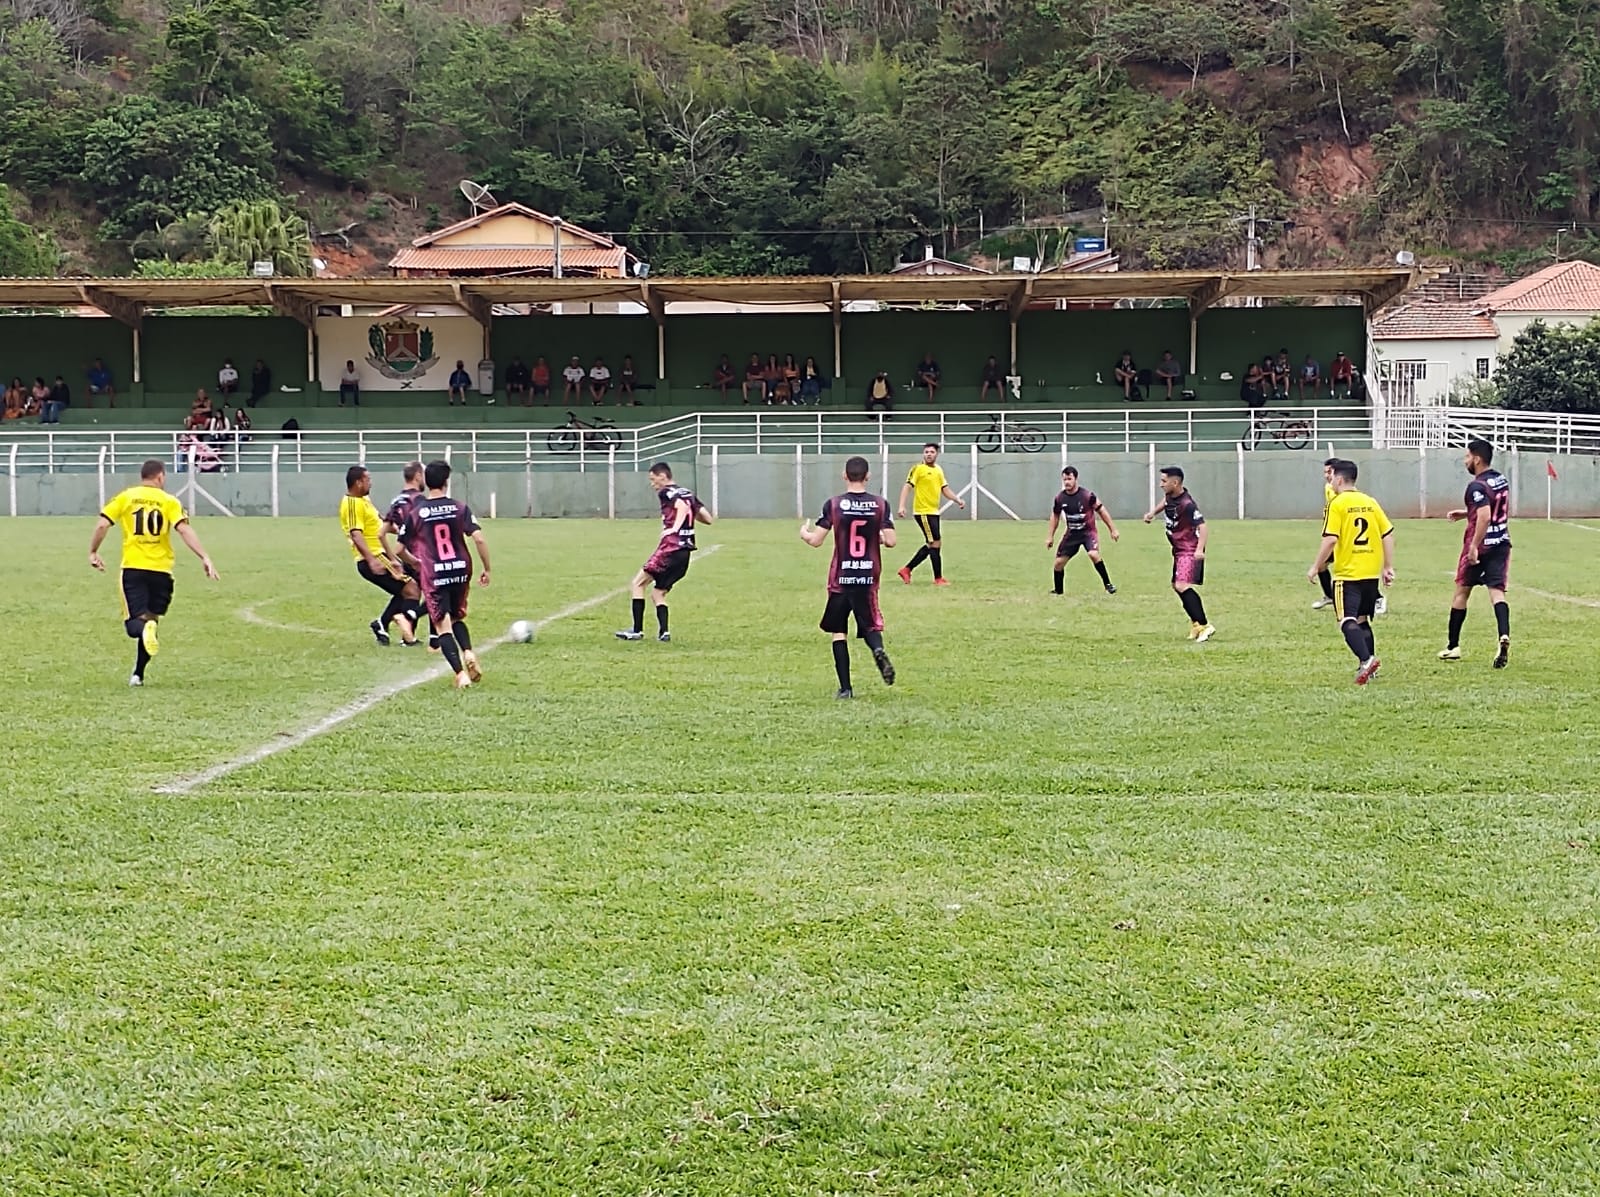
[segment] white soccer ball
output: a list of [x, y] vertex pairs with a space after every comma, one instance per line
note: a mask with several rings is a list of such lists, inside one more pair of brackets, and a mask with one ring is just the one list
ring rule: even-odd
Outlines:
[[535, 626], [528, 620], [518, 620], [512, 624], [509, 631], [510, 637], [513, 641], [520, 643], [530, 642], [534, 638]]

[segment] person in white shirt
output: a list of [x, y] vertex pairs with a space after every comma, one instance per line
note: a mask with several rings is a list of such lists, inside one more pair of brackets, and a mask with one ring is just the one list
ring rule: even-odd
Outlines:
[[234, 394], [238, 389], [239, 375], [230, 358], [227, 358], [218, 373], [218, 382], [219, 392], [224, 395]]
[[578, 356], [574, 355], [562, 372], [564, 380], [564, 401], [577, 401], [581, 396], [581, 388], [587, 376]]
[[360, 377], [356, 369], [354, 361], [347, 359], [340, 381], [339, 392], [339, 406], [344, 406], [346, 396], [350, 397], [355, 405], [360, 406]]
[[594, 364], [588, 372], [590, 398], [595, 406], [601, 405], [610, 387], [611, 373], [602, 358], [597, 357]]

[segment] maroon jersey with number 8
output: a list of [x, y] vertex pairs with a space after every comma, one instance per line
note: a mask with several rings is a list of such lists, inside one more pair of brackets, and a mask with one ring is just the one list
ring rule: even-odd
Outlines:
[[882, 568], [880, 531], [894, 526], [889, 503], [885, 497], [863, 492], [847, 492], [826, 500], [817, 522], [818, 527], [832, 530], [834, 542], [828, 577], [829, 592], [840, 593], [857, 586], [877, 586]]
[[446, 496], [420, 499], [411, 507], [405, 537], [407, 547], [420, 563], [419, 583], [428, 588], [470, 582], [473, 567], [470, 551], [470, 536], [480, 528], [466, 504]]

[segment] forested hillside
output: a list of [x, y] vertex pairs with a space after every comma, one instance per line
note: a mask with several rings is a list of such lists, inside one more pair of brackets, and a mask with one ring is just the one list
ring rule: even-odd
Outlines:
[[658, 272], [739, 273], [883, 269], [920, 236], [951, 256], [1059, 253], [1059, 239], [1019, 225], [1105, 230], [1130, 264], [1173, 267], [1243, 261], [1240, 216], [1250, 205], [1282, 222], [1263, 225], [1269, 262], [1302, 265], [1388, 257], [1396, 248], [1536, 254], [1566, 220], [1565, 250], [1586, 253], [1600, 182], [1600, 0], [580, 0], [543, 6], [512, 0], [0, 0], [0, 271], [225, 269], [212, 217], [232, 201], [276, 197], [318, 232], [340, 227], [367, 257], [463, 213], [455, 182], [472, 176], [511, 198], [624, 237]]

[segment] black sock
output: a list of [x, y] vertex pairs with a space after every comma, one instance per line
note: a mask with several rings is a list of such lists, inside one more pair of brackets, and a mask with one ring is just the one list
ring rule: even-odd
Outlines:
[[1455, 648], [1459, 646], [1461, 632], [1467, 615], [1466, 608], [1451, 608], [1449, 618], [1447, 648]]
[[453, 621], [452, 634], [459, 648], [464, 651], [471, 651], [472, 645], [469, 631], [464, 621]]
[[1325, 568], [1318, 573], [1318, 579], [1325, 597], [1331, 601], [1334, 597], [1333, 582], [1330, 570]]
[[862, 638], [870, 650], [875, 653], [883, 651], [884, 646], [881, 632], [871, 631], [870, 630], [862, 634]]
[[1105, 586], [1111, 586], [1109, 575], [1106, 567], [1103, 561], [1092, 562], [1102, 581]]
[[1498, 636], [1508, 638], [1510, 634], [1509, 606], [1506, 601], [1495, 602], [1493, 606], [1497, 624]]
[[1347, 644], [1359, 662], [1364, 662], [1368, 657], [1368, 644], [1366, 632], [1356, 620], [1346, 620], [1343, 624], [1341, 630]]
[[453, 672], [459, 674], [463, 668], [459, 647], [453, 634], [448, 632], [439, 634], [439, 645], [440, 649]]
[[642, 633], [643, 629], [645, 602], [644, 598], [633, 598], [632, 603], [632, 617], [633, 621], [632, 630], [636, 633]]
[[142, 679], [151, 658], [141, 640], [136, 642], [136, 662], [134, 670], [134, 675]]
[[410, 605], [409, 601], [399, 596], [392, 596], [380, 617], [380, 626], [387, 629], [397, 615], [403, 616], [408, 614]]
[[1201, 596], [1197, 590], [1191, 589], [1184, 593], [1192, 596], [1192, 609], [1195, 621], [1203, 626], [1208, 622]]
[[928, 549], [931, 560], [935, 579], [943, 577], [942, 564], [942, 551], [938, 548]]
[[1064, 569], [1056, 569], [1054, 572], [1054, 593], [1059, 595], [1064, 593]]
[[1375, 657], [1375, 632], [1372, 624], [1369, 622], [1362, 625], [1365, 635], [1368, 658]]
[[1187, 616], [1193, 622], [1197, 622], [1192, 600], [1193, 590], [1184, 590], [1177, 593], [1181, 604]]
[[664, 603], [656, 604], [655, 610], [660, 634], [667, 634], [669, 625], [669, 618], [668, 605]]
[[905, 568], [909, 571], [914, 571], [923, 561], [927, 560], [930, 555], [931, 551], [925, 544], [917, 552], [910, 561]]
[[850, 662], [848, 640], [834, 640], [832, 644], [833, 657], [840, 688], [845, 689], [851, 689], [850, 672]]

